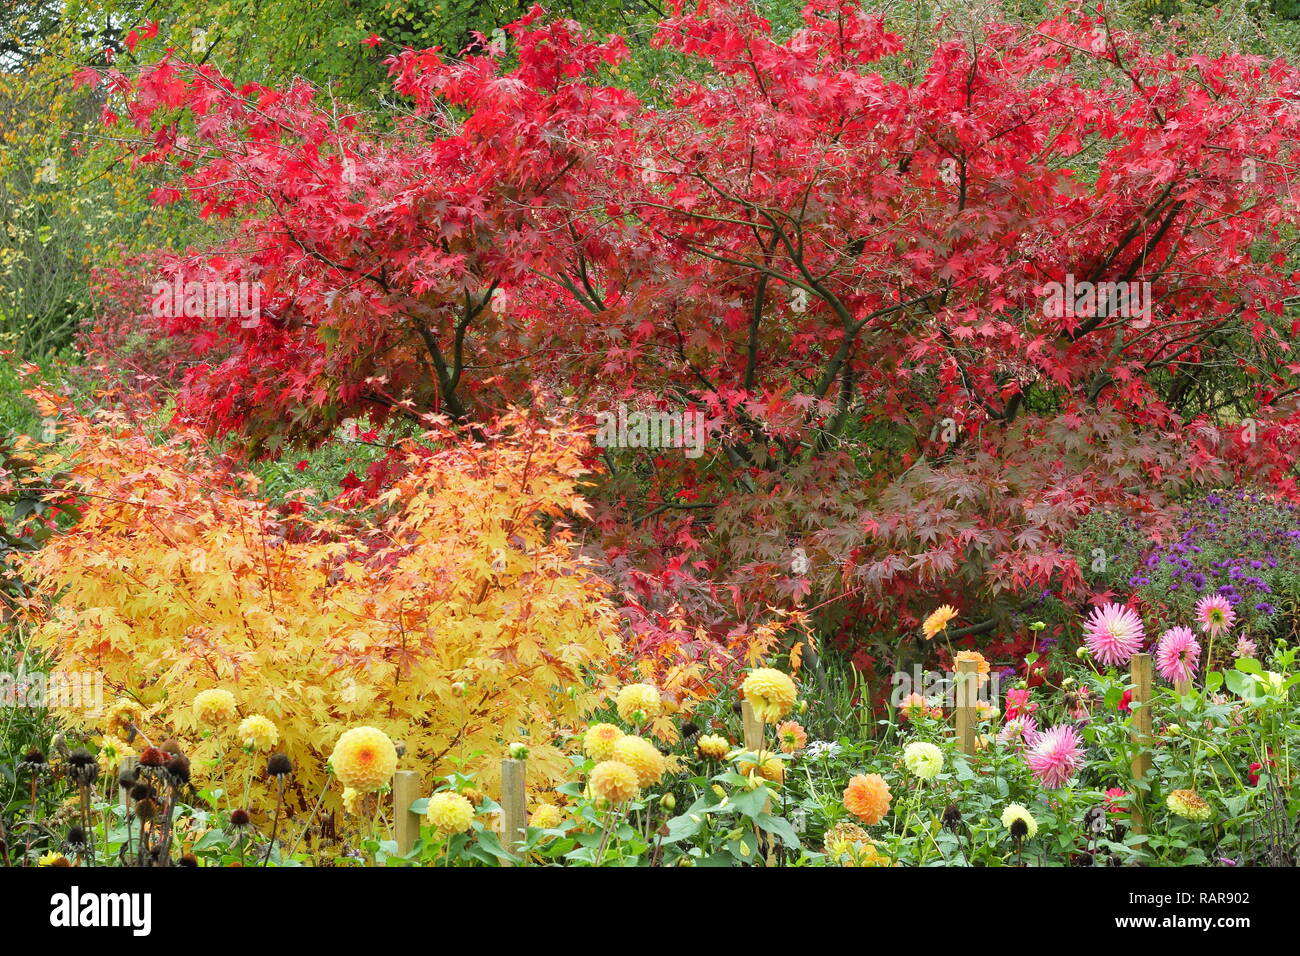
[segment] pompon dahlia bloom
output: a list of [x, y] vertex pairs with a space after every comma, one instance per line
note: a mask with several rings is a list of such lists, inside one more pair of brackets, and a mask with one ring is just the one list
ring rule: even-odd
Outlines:
[[200, 691], [192, 701], [192, 711], [196, 720], [200, 725], [213, 728], [223, 726], [233, 722], [237, 715], [237, 703], [233, 694], [229, 691], [217, 688]]
[[931, 743], [923, 741], [915, 741], [904, 747], [903, 762], [908, 770], [921, 780], [929, 780], [934, 778], [942, 769], [944, 761], [943, 755], [939, 748]]
[[704, 757], [716, 760], [722, 760], [731, 749], [729, 742], [724, 738], [718, 735], [701, 735], [696, 744], [697, 752]]
[[1256, 643], [1243, 633], [1238, 638], [1235, 650], [1236, 657], [1254, 658], [1259, 650]]
[[1003, 811], [1000, 818], [1002, 825], [1015, 837], [1032, 839], [1038, 833], [1038, 823], [1031, 813], [1023, 806], [1012, 802]]
[[887, 782], [878, 774], [854, 775], [843, 793], [843, 805], [851, 813], [869, 825], [878, 824], [889, 811], [892, 795]]
[[614, 746], [624, 735], [621, 729], [611, 723], [597, 723], [589, 727], [584, 736], [583, 743], [584, 753], [593, 760], [600, 761], [610, 759]]
[[119, 698], [110, 707], [106, 716], [106, 726], [109, 733], [129, 738], [142, 721], [143, 713], [141, 706], [130, 698]]
[[1221, 594], [1218, 593], [1201, 598], [1196, 605], [1196, 617], [1201, 626], [1202, 631], [1213, 637], [1229, 629], [1235, 623], [1236, 613], [1228, 599]]
[[612, 760], [608, 760], [597, 764], [590, 773], [589, 786], [592, 795], [599, 799], [614, 804], [622, 803], [635, 798], [641, 792], [636, 771], [625, 764]]
[[1083, 763], [1083, 751], [1077, 730], [1071, 725], [1065, 724], [1056, 726], [1038, 735], [1034, 743], [1025, 755], [1026, 762], [1041, 784], [1051, 789], [1061, 788], [1073, 777]]
[[922, 624], [922, 633], [926, 639], [932, 639], [939, 633], [947, 628], [949, 622], [958, 615], [957, 609], [949, 605], [942, 605], [930, 614]]
[[776, 727], [776, 734], [782, 752], [789, 754], [794, 754], [802, 750], [806, 747], [808, 740], [807, 734], [802, 725], [795, 721], [785, 721]]
[[432, 795], [429, 799], [426, 811], [426, 817], [430, 825], [445, 835], [465, 832], [471, 828], [475, 814], [474, 805], [461, 794], [448, 791], [442, 791]]
[[1161, 676], [1172, 683], [1191, 680], [1196, 676], [1201, 648], [1193, 632], [1187, 627], [1177, 626], [1167, 630], [1160, 636], [1156, 653], [1156, 666]]
[[1142, 620], [1133, 609], [1117, 604], [1107, 604], [1101, 607], [1093, 608], [1083, 626], [1083, 639], [1093, 657], [1109, 667], [1128, 663], [1128, 659], [1142, 649], [1142, 642], [1146, 635], [1142, 628]]
[[641, 737], [628, 735], [620, 738], [614, 745], [609, 759], [620, 762], [633, 769], [637, 776], [638, 785], [643, 788], [651, 786], [661, 778], [665, 770], [665, 758], [653, 744]]
[[376, 791], [387, 785], [396, 770], [398, 760], [396, 749], [388, 735], [374, 727], [364, 726], [348, 730], [340, 737], [329, 759], [330, 764], [339, 780], [346, 786], [364, 793]]
[[255, 714], [243, 720], [239, 725], [237, 731], [237, 737], [244, 746], [260, 752], [270, 751], [279, 741], [279, 731], [275, 724], [263, 715]]
[[1207, 821], [1212, 815], [1212, 810], [1209, 804], [1194, 790], [1175, 790], [1166, 797], [1166, 805], [1174, 813], [1189, 820], [1196, 821]]
[[564, 815], [560, 808], [553, 804], [542, 803], [538, 805], [531, 814], [529, 820], [529, 826], [541, 829], [556, 829], [563, 823]]
[[616, 710], [621, 719], [630, 723], [634, 722], [636, 716], [639, 711], [646, 720], [659, 715], [661, 708], [661, 700], [658, 690], [650, 684], [638, 683], [624, 686], [619, 692], [616, 699]]
[[756, 668], [749, 673], [742, 685], [743, 695], [763, 722], [775, 724], [793, 708], [797, 698], [797, 688], [790, 676], [774, 668]]

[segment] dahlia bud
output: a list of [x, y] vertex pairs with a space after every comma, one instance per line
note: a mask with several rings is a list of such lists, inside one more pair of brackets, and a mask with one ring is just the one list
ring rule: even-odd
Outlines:
[[660, 804], [663, 809], [669, 812], [673, 811], [676, 805], [675, 796], [671, 793], [665, 793], [660, 801]]
[[529, 755], [529, 750], [527, 746], [520, 742], [515, 742], [509, 745], [508, 752], [511, 759], [520, 760], [526, 760]]

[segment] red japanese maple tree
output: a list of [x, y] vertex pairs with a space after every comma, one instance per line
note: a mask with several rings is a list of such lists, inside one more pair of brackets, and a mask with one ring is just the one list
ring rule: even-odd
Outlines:
[[1293, 495], [1299, 366], [1291, 354], [1297, 286], [1290, 255], [1298, 206], [1291, 182], [1300, 127], [1300, 76], [1292, 66], [1251, 56], [1151, 52], [1092, 12], [944, 37], [919, 54], [858, 3], [813, 0], [794, 33], [781, 39], [742, 2], [676, 5], [654, 40], [694, 64], [647, 103], [616, 84], [626, 45], [533, 10], [509, 29], [507, 45], [481, 44], [463, 57], [405, 49], [389, 62], [410, 110], [379, 116], [354, 114], [305, 84], [274, 90], [170, 58], [132, 77], [109, 70], [106, 80], [148, 142], [139, 159], [171, 164], [181, 175], [158, 201], [187, 201], [238, 226], [222, 248], [169, 257], [162, 274], [261, 282], [260, 322], [166, 319], [159, 330], [182, 339], [200, 360], [185, 376], [177, 414], [240, 438], [255, 452], [322, 440], [343, 418], [367, 412], [378, 421], [442, 411], [473, 431], [513, 402], [567, 403], [583, 417], [623, 402], [706, 416], [706, 455], [607, 451], [597, 519], [603, 558], [644, 641], [687, 640], [697, 622], [716, 635], [811, 594], [826, 627], [905, 629], [942, 598], [960, 604], [969, 630], [988, 631], [1040, 590], [1078, 591], [1080, 569], [1059, 541], [1082, 513], [1105, 504], [1155, 512], [1191, 485], [1251, 476]]

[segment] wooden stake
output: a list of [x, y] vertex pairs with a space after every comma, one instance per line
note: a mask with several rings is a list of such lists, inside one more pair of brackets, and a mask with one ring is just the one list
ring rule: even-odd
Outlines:
[[[1152, 697], [1153, 663], [1151, 655], [1139, 652], [1131, 660], [1131, 682], [1133, 686], [1130, 705], [1133, 715], [1132, 744], [1137, 750], [1131, 760], [1131, 775], [1135, 781], [1143, 780], [1151, 767], [1152, 725], [1151, 702]], [[1132, 824], [1135, 833], [1146, 833], [1142, 807], [1142, 795], [1136, 788], [1133, 795]]]
[[[510, 853], [518, 853], [518, 848], [525, 836], [524, 831], [527, 825], [526, 806], [526, 761], [510, 758], [503, 758], [501, 766], [501, 804], [503, 812], [502, 844]], [[508, 861], [503, 861], [506, 865], [510, 865]]]
[[763, 752], [764, 742], [764, 727], [762, 722], [758, 717], [749, 701], [745, 699], [742, 703], [742, 712], [744, 741], [746, 749], [759, 753]]
[[973, 756], [976, 751], [975, 743], [977, 718], [975, 705], [978, 693], [979, 682], [978, 661], [962, 660], [957, 663], [957, 670], [955, 707], [956, 731], [961, 751], [968, 756]]
[[394, 822], [394, 835], [399, 854], [403, 855], [410, 851], [419, 837], [421, 820], [419, 815], [410, 810], [411, 805], [419, 798], [419, 774], [408, 770], [395, 772], [393, 784]]
[[[765, 732], [763, 723], [748, 700], [742, 700], [742, 717], [745, 748], [762, 758], [765, 753]], [[775, 860], [774, 842], [765, 833], [758, 832], [759, 854], [771, 866]], [[771, 799], [765, 804], [764, 812], [771, 812]], [[757, 774], [757, 768], [753, 771]]]
[[1178, 680], [1174, 682], [1175, 692], [1180, 696], [1186, 696], [1192, 693], [1192, 684], [1191, 680]]

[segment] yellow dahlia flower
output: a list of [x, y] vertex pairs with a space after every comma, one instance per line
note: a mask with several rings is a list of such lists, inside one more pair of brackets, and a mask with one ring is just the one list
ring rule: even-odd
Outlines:
[[127, 698], [119, 698], [109, 709], [106, 715], [106, 726], [109, 733], [122, 736], [130, 736], [132, 726], [138, 728], [142, 718], [143, 711], [139, 704]]
[[434, 794], [429, 800], [426, 811], [426, 817], [430, 825], [445, 835], [464, 832], [470, 829], [475, 815], [474, 805], [461, 794], [448, 791], [443, 791]]
[[219, 727], [233, 722], [237, 716], [237, 704], [234, 695], [227, 690], [214, 688], [202, 691], [196, 695], [192, 703], [192, 710], [195, 718], [201, 726]]
[[751, 671], [742, 684], [742, 689], [745, 699], [749, 701], [755, 712], [763, 722], [775, 724], [793, 708], [797, 698], [797, 691], [794, 681], [786, 674], [773, 668], [758, 668]]
[[373, 727], [365, 726], [349, 729], [339, 739], [329, 759], [336, 775], [343, 784], [362, 792], [372, 792], [380, 789], [388, 783], [396, 770], [397, 762], [396, 748], [387, 734]]
[[637, 772], [625, 764], [612, 760], [608, 760], [597, 764], [590, 773], [589, 784], [592, 795], [613, 804], [621, 803], [635, 798], [640, 792]]
[[614, 725], [609, 723], [597, 723], [589, 727], [583, 739], [583, 748], [586, 755], [592, 759], [598, 761], [610, 759], [614, 746], [623, 735], [622, 731]]
[[137, 756], [136, 750], [124, 741], [111, 735], [104, 735], [101, 739], [100, 748], [97, 761], [102, 774], [108, 775], [118, 766], [122, 757], [132, 757]]
[[661, 700], [658, 690], [651, 685], [643, 683], [625, 685], [619, 692], [616, 699], [616, 710], [622, 720], [633, 723], [636, 716], [639, 711], [645, 720], [658, 716], [661, 710]]
[[661, 778], [665, 769], [665, 759], [653, 744], [641, 737], [628, 735], [622, 737], [614, 744], [610, 759], [624, 764], [632, 768], [636, 773], [639, 786], [643, 788], [651, 786]]
[[699, 754], [707, 758], [718, 760], [723, 759], [730, 749], [730, 744], [726, 739], [718, 735], [701, 735], [696, 744], [696, 749]]
[[1023, 833], [1019, 835], [1025, 838], [1034, 838], [1038, 831], [1038, 825], [1036, 820], [1025, 807], [1019, 804], [1013, 803], [1007, 806], [1002, 813], [1000, 819], [1004, 827], [1015, 835], [1017, 824], [1023, 825]]
[[784, 782], [785, 766], [783, 761], [768, 753], [757, 753], [753, 751], [740, 751], [736, 755], [738, 773], [751, 778], [756, 773], [760, 778], [779, 785]]
[[904, 750], [903, 761], [906, 768], [921, 780], [931, 780], [942, 770], [944, 760], [942, 752], [934, 744], [923, 741], [913, 741]]
[[1166, 797], [1166, 806], [1176, 814], [1187, 819], [1195, 821], [1204, 821], [1210, 819], [1212, 815], [1212, 808], [1195, 790], [1175, 790]]
[[552, 804], [539, 804], [534, 810], [529, 819], [529, 826], [541, 829], [556, 829], [563, 823], [563, 814], [559, 807]]
[[937, 634], [945, 629], [950, 621], [957, 616], [957, 610], [949, 605], [943, 605], [930, 614], [922, 624], [922, 633], [926, 639], [933, 639]]
[[271, 750], [279, 740], [279, 732], [275, 724], [263, 715], [255, 714], [241, 721], [237, 730], [237, 736], [244, 746], [256, 751], [266, 752]]

